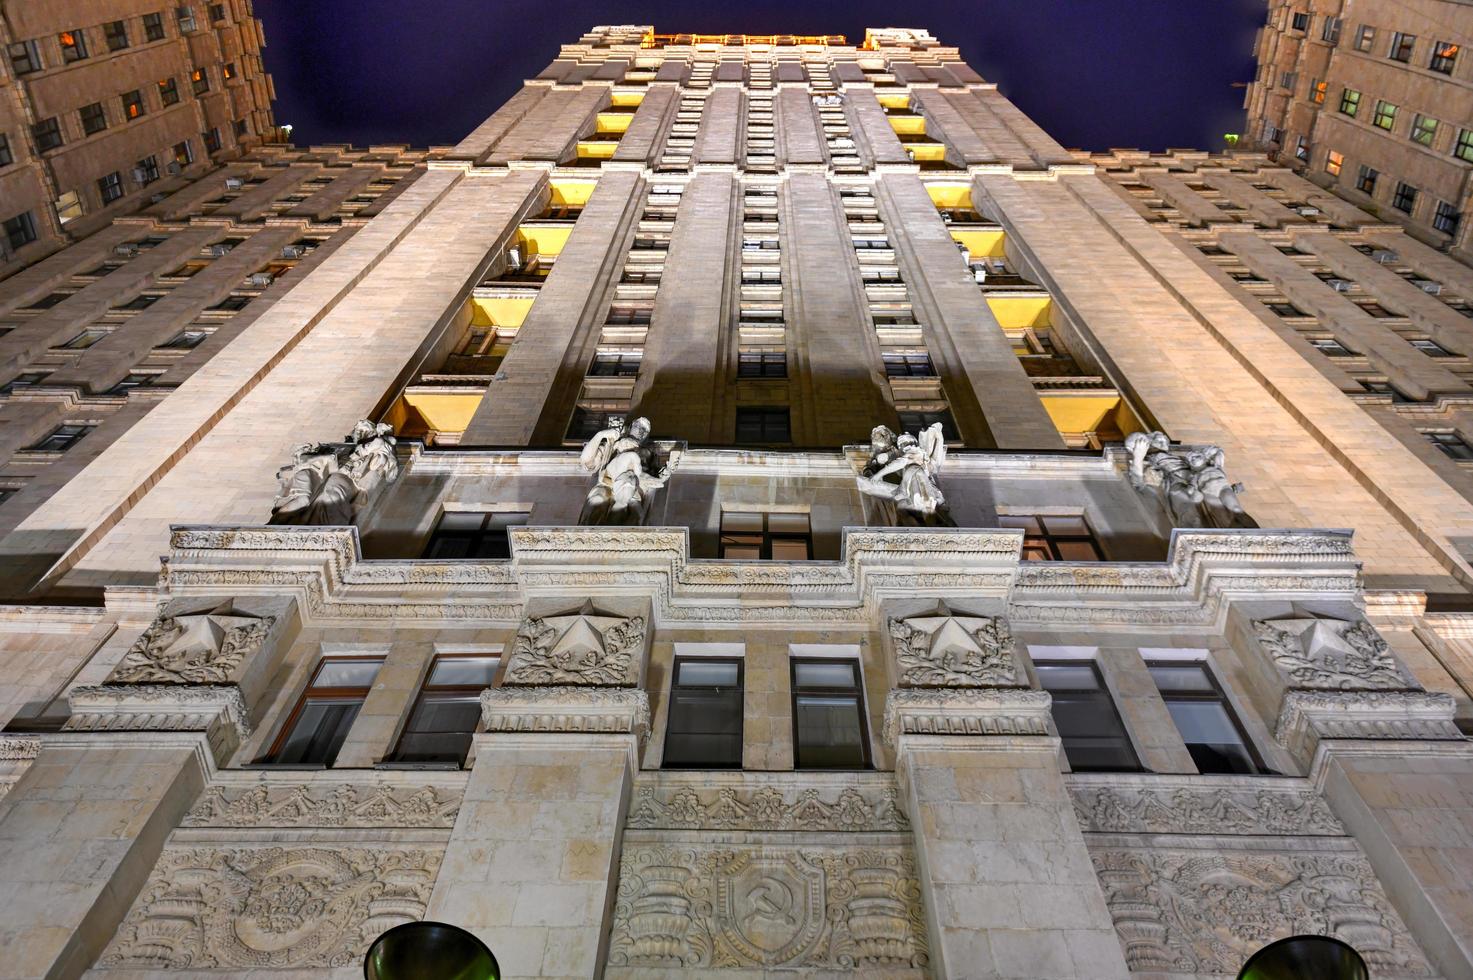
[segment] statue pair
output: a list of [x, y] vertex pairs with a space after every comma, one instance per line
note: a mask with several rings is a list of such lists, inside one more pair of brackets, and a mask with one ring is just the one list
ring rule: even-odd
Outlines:
[[294, 449], [292, 462], [277, 471], [281, 490], [273, 503], [271, 524], [310, 525], [348, 525], [353, 523], [381, 488], [395, 479], [399, 471], [392, 426], [363, 419], [356, 424], [344, 442], [307, 444]]
[[1231, 483], [1224, 472], [1225, 454], [1219, 446], [1173, 451], [1168, 437], [1160, 431], [1133, 433], [1125, 438], [1125, 447], [1130, 457], [1130, 476], [1132, 483], [1139, 491], [1158, 493], [1174, 527], [1252, 528], [1258, 526], [1245, 512], [1238, 498], [1243, 489], [1242, 483]]

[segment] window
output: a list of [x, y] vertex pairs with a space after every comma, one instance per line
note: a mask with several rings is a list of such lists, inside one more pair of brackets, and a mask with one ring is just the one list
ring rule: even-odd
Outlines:
[[233, 126], [233, 132], [238, 141], [249, 133], [249, 125], [247, 120], [243, 118], [234, 121]]
[[479, 655], [441, 655], [434, 658], [409, 715], [393, 755], [387, 761], [398, 763], [437, 764], [458, 767], [464, 763], [481, 716], [480, 692], [491, 685], [500, 662], [500, 657]]
[[567, 441], [585, 442], [599, 432], [609, 427], [612, 419], [623, 414], [621, 412], [601, 411], [578, 406], [574, 411], [565, 437]]
[[1461, 214], [1452, 203], [1444, 201], [1437, 201], [1432, 225], [1436, 230], [1449, 235], [1456, 235], [1461, 222]]
[[146, 107], [140, 90], [132, 90], [123, 94], [121, 98], [125, 120], [133, 120], [139, 118], [146, 114]]
[[786, 443], [791, 441], [789, 409], [785, 406], [777, 407], [737, 407], [736, 413], [735, 441], [739, 444], [749, 444]]
[[1410, 215], [1414, 209], [1418, 192], [1417, 188], [1405, 182], [1398, 181], [1392, 201], [1393, 207]]
[[869, 766], [869, 749], [858, 661], [847, 659], [792, 658], [792, 680], [796, 769], [861, 769]]
[[1338, 111], [1353, 118], [1357, 115], [1361, 98], [1361, 92], [1348, 88], [1343, 88]]
[[1265, 123], [1264, 130], [1264, 142], [1277, 143], [1281, 142], [1282, 136], [1282, 130], [1270, 123]]
[[1355, 50], [1362, 52], [1370, 52], [1374, 44], [1375, 32], [1375, 28], [1368, 25], [1361, 25], [1358, 29], [1355, 42]]
[[1393, 129], [1398, 106], [1383, 100], [1376, 100], [1373, 124], [1379, 128], [1389, 131]]
[[85, 40], [85, 36], [80, 29], [62, 32], [57, 36], [62, 51], [64, 63], [69, 64], [85, 60], [89, 55]]
[[175, 8], [176, 21], [182, 33], [187, 33], [196, 30], [197, 26], [192, 8], [187, 5], [181, 5]]
[[108, 335], [108, 331], [100, 328], [90, 328], [83, 331], [61, 345], [61, 349], [74, 350], [81, 350], [89, 348], [99, 342]]
[[721, 516], [720, 557], [724, 559], [797, 561], [810, 560], [812, 548], [812, 534], [809, 514], [805, 512], [744, 512], [728, 511]]
[[63, 192], [53, 203], [59, 223], [64, 224], [84, 215], [84, 210], [80, 195], [76, 190]]
[[155, 381], [158, 375], [149, 373], [130, 372], [121, 380], [106, 390], [105, 394], [114, 395], [126, 394], [126, 392], [134, 388], [148, 386]]
[[1311, 23], [1311, 15], [1307, 12], [1293, 12], [1291, 19], [1291, 29], [1298, 31], [1308, 31]]
[[909, 409], [898, 406], [897, 415], [901, 429], [906, 432], [917, 432], [936, 423], [941, 423], [943, 438], [949, 442], [959, 441], [960, 437], [949, 409]]
[[1052, 716], [1070, 766], [1074, 771], [1139, 771], [1140, 765], [1120, 718], [1096, 665], [1092, 661], [1068, 660], [1064, 661], [1037, 661], [1034, 666], [1041, 687], [1052, 695]]
[[1239, 722], [1211, 673], [1202, 664], [1175, 662], [1148, 662], [1148, 669], [1199, 772], [1206, 774], [1258, 774], [1263, 768]]
[[122, 19], [104, 24], [104, 32], [108, 49], [115, 52], [129, 47], [126, 24]]
[[1310, 88], [1310, 98], [1315, 104], [1320, 105], [1325, 102], [1327, 95], [1327, 90], [1328, 82], [1321, 80], [1312, 80]]
[[189, 141], [186, 140], [174, 145], [173, 150], [174, 162], [178, 164], [181, 168], [188, 166], [193, 162], [194, 158], [192, 147]]
[[448, 559], [498, 560], [511, 558], [509, 529], [526, 525], [530, 513], [517, 511], [472, 512], [466, 511], [446, 511], [442, 515], [429, 540], [424, 553], [424, 558], [441, 560]]
[[265, 761], [276, 764], [331, 766], [383, 663], [382, 658], [356, 658], [334, 657], [323, 659], [288, 719]]
[[1291, 303], [1283, 302], [1269, 302], [1265, 304], [1271, 312], [1280, 317], [1304, 317], [1308, 315], [1303, 311], [1299, 309]]
[[1436, 41], [1433, 46], [1429, 66], [1430, 70], [1447, 75], [1452, 75], [1460, 48], [1457, 43], [1445, 41]]
[[84, 134], [91, 135], [107, 129], [107, 120], [103, 105], [99, 101], [80, 108], [79, 114]]
[[41, 440], [28, 448], [30, 451], [45, 452], [65, 452], [92, 431], [95, 426], [83, 424], [69, 424], [59, 426]]
[[1286, 71], [1281, 74], [1280, 83], [1281, 87], [1288, 90], [1293, 91], [1297, 85], [1298, 72]]
[[596, 354], [588, 369], [588, 376], [609, 377], [634, 377], [639, 373], [642, 357], [641, 352], [600, 352]]
[[49, 372], [26, 372], [14, 377], [0, 387], [0, 395], [8, 395], [18, 390], [38, 384], [49, 376]]
[[134, 311], [147, 309], [162, 298], [162, 294], [141, 293], [125, 303], [114, 306], [112, 309]]
[[1025, 531], [1022, 556], [1025, 561], [1102, 561], [1103, 554], [1098, 542], [1083, 516], [1055, 515], [998, 515], [998, 527], [1019, 528]]
[[165, 108], [178, 103], [181, 99], [178, 91], [177, 80], [173, 77], [160, 80], [157, 84], [160, 101]]
[[124, 193], [122, 180], [120, 172], [115, 171], [98, 179], [97, 184], [102, 203], [107, 204], [122, 197]]
[[1327, 356], [1334, 357], [1348, 357], [1355, 356], [1355, 353], [1336, 340], [1325, 338], [1309, 339], [1309, 344]]
[[743, 665], [741, 659], [719, 659], [703, 657], [676, 657], [674, 665], [662, 768], [739, 769], [742, 764], [743, 712]]
[[783, 378], [787, 376], [785, 351], [749, 350], [741, 350], [738, 356], [738, 378]]
[[226, 20], [225, 5], [217, 3], [209, 5], [209, 15], [211, 20], [217, 22]]
[[1413, 141], [1426, 146], [1431, 146], [1435, 138], [1439, 123], [1437, 119], [1419, 113], [1414, 116], [1410, 137]]
[[1457, 157], [1466, 161], [1473, 162], [1473, 129], [1460, 129], [1453, 153]]
[[1344, 156], [1340, 153], [1332, 150], [1327, 153], [1325, 168], [1326, 172], [1334, 176], [1339, 176], [1343, 167], [1344, 161]]
[[647, 325], [651, 323], [652, 307], [622, 306], [612, 306], [605, 322], [614, 325]]
[[219, 302], [206, 308], [211, 311], [228, 312], [235, 312], [242, 309], [251, 302], [254, 297], [249, 295], [232, 294], [225, 297]]
[[1310, 145], [1306, 137], [1302, 136], [1297, 136], [1295, 142], [1295, 149], [1294, 153], [1296, 160], [1303, 162], [1308, 162], [1310, 158]]
[[1380, 395], [1389, 396], [1393, 403], [1408, 403], [1413, 401], [1394, 386], [1385, 381], [1377, 381], [1360, 379], [1358, 383], [1368, 392]]
[[1343, 22], [1342, 18], [1336, 17], [1326, 16], [1322, 25], [1322, 40], [1332, 45], [1337, 44], [1340, 38], [1341, 30]]
[[222, 147], [221, 140], [218, 127], [214, 127], [202, 133], [202, 141], [208, 153], [211, 154], [218, 153]]
[[37, 122], [32, 125], [32, 133], [39, 150], [43, 152], [55, 149], [63, 145], [64, 141], [62, 134], [58, 117], [51, 117]]
[[934, 377], [936, 373], [928, 352], [883, 352], [882, 357], [887, 377]]
[[1388, 54], [1389, 59], [1409, 64], [1417, 36], [1395, 31], [1392, 36]]
[[234, 62], [228, 62], [224, 64], [222, 72], [224, 80], [228, 81], [236, 77], [236, 67]]
[[193, 349], [203, 342], [209, 334], [205, 331], [194, 329], [185, 329], [163, 344], [157, 345], [161, 349]]
[[152, 42], [164, 39], [165, 32], [161, 13], [145, 13], [142, 18], [146, 41]]
[[1457, 356], [1430, 339], [1413, 339], [1408, 342], [1416, 349], [1432, 357], [1451, 357]]
[[10, 146], [8, 137], [4, 134], [0, 134], [0, 167], [8, 166], [14, 162], [14, 158]]
[[1453, 432], [1423, 432], [1424, 436], [1445, 455], [1454, 460], [1461, 461], [1473, 461], [1473, 447], [1458, 434]]
[[190, 79], [194, 96], [200, 96], [206, 93], [210, 90], [210, 83], [207, 71], [203, 67], [190, 72]]
[[18, 76], [24, 75], [41, 70], [44, 66], [42, 61], [38, 42], [34, 40], [28, 40], [8, 44], [7, 49], [14, 73]]
[[74, 291], [56, 291], [50, 293], [38, 300], [22, 308], [28, 310], [39, 310], [52, 308], [60, 304], [73, 295]]
[[12, 251], [16, 250], [38, 239], [32, 212], [26, 211], [5, 220], [3, 224], [3, 230], [9, 247]]
[[1359, 167], [1356, 183], [1356, 189], [1368, 195], [1374, 195], [1379, 172], [1373, 168], [1363, 165]]
[[158, 180], [160, 176], [156, 155], [150, 155], [137, 162], [133, 174], [135, 180], [141, 185], [146, 185]]

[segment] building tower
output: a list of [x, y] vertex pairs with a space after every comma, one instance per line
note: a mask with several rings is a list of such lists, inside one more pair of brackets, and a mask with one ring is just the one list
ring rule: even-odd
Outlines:
[[[626, 25], [585, 33], [456, 147], [430, 153], [363, 228], [312, 255], [223, 347], [42, 494], [17, 495], [1, 546], [0, 884], [10, 896], [0, 926], [14, 976], [353, 976], [370, 941], [390, 926], [425, 916], [474, 930], [512, 976], [626, 978], [786, 971], [887, 977], [1090, 978], [1230, 976], [1269, 940], [1307, 932], [1344, 938], [1385, 978], [1473, 976], [1473, 861], [1463, 846], [1473, 755], [1460, 727], [1473, 717], [1472, 501], [1435, 425], [1371, 403], [1310, 344], [1327, 333], [1455, 403], [1459, 390], [1411, 340], [1314, 275], [1321, 260], [1394, 309], [1413, 304], [1363, 267], [1444, 285], [1414, 309], [1439, 347], [1469, 353], [1469, 270], [1260, 157], [1068, 153], [926, 30], [872, 29], [858, 45], [838, 36], [666, 35]], [[95, 262], [87, 240], [0, 284], [11, 310]], [[1319, 302], [1320, 329], [1302, 334], [1228, 256], [1299, 304]]]

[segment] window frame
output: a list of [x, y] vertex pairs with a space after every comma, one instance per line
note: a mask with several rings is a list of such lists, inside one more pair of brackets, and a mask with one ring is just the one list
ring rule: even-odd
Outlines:
[[1372, 121], [1372, 125], [1388, 132], [1394, 131], [1397, 116], [1400, 106], [1383, 99], [1377, 99], [1374, 105]]
[[1404, 32], [1398, 31], [1392, 34], [1387, 54], [1387, 59], [1405, 64], [1410, 64], [1418, 36]]
[[[866, 696], [862, 666], [859, 658], [850, 656], [834, 657], [789, 655], [790, 693], [794, 771], [867, 771], [873, 769]], [[854, 696], [859, 726], [859, 742], [863, 761], [860, 766], [828, 767], [803, 766], [801, 760], [798, 715], [799, 697], [803, 695]], [[797, 680], [797, 668], [801, 663], [830, 664], [838, 662], [853, 664], [855, 685], [845, 688], [811, 685], [800, 687]]]
[[[997, 515], [1001, 527], [1015, 527], [1005, 521], [1033, 521], [1039, 529], [1035, 532], [1024, 526], [1017, 526], [1024, 534], [1022, 561], [1053, 561], [1057, 562], [1106, 561], [1106, 555], [1099, 538], [1085, 514], [1066, 514], [1006, 513]], [[1089, 544], [1098, 556], [1094, 559], [1063, 558], [1059, 544], [1084, 543]], [[1049, 518], [1077, 521], [1086, 529], [1083, 533], [1050, 531], [1047, 522]], [[1030, 550], [1047, 550], [1049, 558], [1028, 558]]]
[[[737, 406], [735, 412], [734, 444], [746, 446], [787, 445], [792, 444], [791, 410], [789, 406], [757, 405], [755, 406]], [[743, 438], [743, 419], [757, 420], [760, 438]], [[769, 429], [775, 428], [770, 420], [781, 418], [781, 428], [784, 438], [769, 438]]]
[[[94, 424], [64, 422], [55, 427], [35, 442], [25, 447], [26, 452], [41, 452], [62, 453], [67, 452], [98, 427]], [[57, 445], [47, 445], [53, 440], [58, 440]]]
[[1419, 195], [1419, 189], [1405, 181], [1398, 181], [1394, 190], [1391, 204], [1393, 208], [1409, 215], [1414, 213]]
[[90, 136], [108, 130], [108, 120], [103, 104], [99, 101], [82, 106], [77, 112], [84, 136]]
[[1363, 95], [1361, 91], [1346, 86], [1342, 88], [1337, 112], [1351, 118], [1357, 117]]
[[1367, 165], [1361, 165], [1358, 169], [1355, 186], [1356, 190], [1369, 196], [1374, 196], [1380, 174], [1378, 170]]
[[123, 93], [120, 97], [125, 122], [131, 122], [145, 117], [148, 113], [148, 108], [142, 89], [136, 89]]
[[7, 167], [14, 163], [14, 155], [10, 145], [10, 141], [8, 135], [4, 133], [0, 133], [0, 168]]
[[18, 77], [44, 70], [45, 66], [38, 41], [34, 39], [25, 39], [12, 42], [7, 45], [7, 57], [10, 63], [12, 73]]
[[[676, 654], [672, 660], [671, 679], [666, 710], [665, 740], [662, 744], [661, 769], [684, 770], [740, 771], [743, 767], [745, 724], [745, 656], [716, 656]], [[681, 667], [687, 663], [735, 665], [737, 671], [735, 687], [737, 729], [736, 744], [736, 761], [717, 764], [694, 762], [670, 762], [671, 736], [677, 734], [673, 725], [678, 690], [704, 691], [719, 693], [724, 689], [719, 685], [684, 685], [680, 683]]]
[[1452, 152], [1452, 156], [1473, 163], [1473, 127], [1465, 128], [1460, 127]]
[[57, 34], [58, 43], [62, 51], [64, 64], [74, 64], [88, 59], [90, 55], [86, 41], [85, 32], [81, 27], [69, 30], [63, 30]]
[[142, 21], [144, 33], [145, 43], [150, 43], [165, 40], [167, 35], [162, 14], [158, 12], [149, 12], [142, 14]]
[[1344, 154], [1334, 150], [1328, 150], [1324, 167], [1325, 172], [1337, 178], [1341, 175], [1344, 164]]
[[[1219, 770], [1204, 771], [1194, 755], [1193, 762], [1199, 773], [1209, 775], [1235, 775], [1255, 776], [1273, 773], [1240, 718], [1234, 704], [1209, 663], [1202, 659], [1168, 659], [1143, 657], [1148, 672], [1158, 668], [1197, 667], [1206, 679], [1212, 691], [1202, 692], [1163, 691], [1153, 674], [1153, 684], [1169, 712], [1172, 700], [1219, 704], [1235, 731], [1252, 767], [1252, 772], [1236, 773]], [[1190, 755], [1191, 747], [1173, 716], [1173, 723]]]
[[1457, 43], [1438, 40], [1434, 40], [1428, 64], [1428, 70], [1449, 76], [1453, 75], [1461, 46]]
[[[1038, 688], [1049, 693], [1051, 698], [1050, 717], [1060, 738], [1060, 748], [1072, 772], [1142, 772], [1146, 771], [1134, 738], [1107, 683], [1097, 657], [1076, 657], [1054, 658], [1045, 657], [1037, 659], [1030, 658]], [[1108, 706], [1118, 726], [1119, 736], [1133, 763], [1133, 768], [1080, 768], [1069, 756], [1066, 744], [1067, 737], [1060, 732], [1058, 722], [1053, 716], [1054, 705], [1059, 703], [1056, 693], [1092, 696], [1101, 700]], [[1077, 668], [1083, 666], [1091, 671], [1098, 685], [1094, 690], [1064, 687], [1053, 689], [1046, 687], [1038, 668], [1061, 667]]]
[[1440, 124], [1439, 120], [1424, 113], [1414, 113], [1412, 124], [1408, 135], [1410, 140], [1419, 145], [1430, 148], [1434, 143]]
[[33, 211], [27, 209], [0, 222], [0, 230], [4, 233], [7, 247], [13, 252], [37, 241], [39, 237]]
[[[382, 655], [326, 655], [319, 658], [284, 722], [279, 728], [268, 752], [259, 760], [263, 765], [309, 768], [331, 768], [341, 750], [341, 742], [325, 761], [281, 763], [276, 760], [293, 732], [304, 710], [312, 700], [342, 700], [352, 697], [359, 697], [357, 709], [349, 723], [349, 731], [356, 720], [384, 665], [386, 657]], [[315, 687], [316, 679], [328, 663], [371, 663], [379, 665], [374, 677], [367, 686], [320, 688]]]
[[59, 116], [53, 116], [38, 120], [31, 125], [31, 131], [39, 152], [44, 153], [58, 149], [64, 146], [66, 141], [62, 130]]
[[179, 103], [182, 99], [177, 87], [177, 78], [172, 75], [160, 80], [156, 83], [161, 105], [166, 108]]
[[1453, 462], [1473, 462], [1473, 446], [1458, 431], [1422, 431], [1422, 435], [1430, 444]]
[[1455, 237], [1461, 227], [1462, 215], [1453, 203], [1442, 200], [1438, 200], [1435, 205], [1432, 223], [1434, 230]]
[[[422, 548], [421, 559], [436, 561], [486, 561], [509, 560], [511, 556], [510, 528], [527, 526], [531, 517], [531, 510], [469, 510], [443, 509]], [[479, 526], [474, 529], [442, 528], [447, 516], [479, 515]], [[443, 551], [443, 543], [466, 540], [470, 554], [458, 557], [434, 553], [438, 544]], [[500, 539], [505, 541], [505, 555], [480, 553], [490, 540], [494, 543], [498, 530]], [[510, 517], [522, 517], [521, 523], [512, 523]], [[506, 522], [487, 527], [493, 520]], [[492, 547], [492, 551], [502, 551], [501, 547]]]
[[115, 20], [103, 24], [105, 42], [110, 54], [130, 48], [130, 40], [128, 36], [126, 20]]
[[[466, 747], [458, 760], [426, 760], [401, 758], [405, 750], [404, 740], [415, 735], [448, 733], [418, 732], [411, 729], [422, 706], [428, 702], [443, 701], [447, 702], [472, 700], [479, 706], [481, 692], [496, 686], [504, 667], [504, 658], [501, 652], [479, 651], [463, 651], [451, 653], [438, 653], [433, 656], [412, 700], [392, 749], [381, 762], [397, 767], [424, 769], [463, 769], [480, 722], [479, 709], [470, 733], [466, 733]], [[431, 683], [437, 664], [453, 660], [495, 660], [489, 682], [483, 686], [464, 684], [456, 685]]]
[[[718, 558], [722, 560], [745, 561], [813, 561], [813, 529], [811, 511], [773, 511], [739, 510], [722, 510], [718, 522]], [[807, 531], [802, 533], [791, 531], [772, 531], [770, 518], [774, 513], [788, 517], [799, 514], [807, 518]], [[773, 544], [779, 541], [788, 542], [801, 541], [805, 544], [806, 557], [801, 559], [773, 559]], [[724, 527], [728, 515], [762, 516], [762, 531], [728, 529]], [[727, 556], [728, 537], [757, 538], [760, 534], [760, 540], [732, 541], [732, 545], [746, 547], [757, 546], [758, 554], [756, 558]]]

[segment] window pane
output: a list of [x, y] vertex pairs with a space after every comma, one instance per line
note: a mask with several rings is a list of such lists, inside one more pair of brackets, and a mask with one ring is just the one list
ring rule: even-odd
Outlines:
[[802, 539], [792, 539], [774, 538], [771, 544], [771, 551], [772, 559], [778, 561], [806, 561], [810, 558], [808, 542]]
[[769, 529], [776, 533], [805, 534], [809, 533], [809, 515], [805, 513], [771, 513], [767, 515]]
[[858, 698], [854, 696], [829, 696], [799, 695], [795, 700], [795, 724], [797, 767], [801, 769], [862, 768], [865, 764]]
[[312, 699], [304, 705], [291, 732], [272, 761], [283, 764], [317, 764], [330, 765], [335, 758], [362, 703], [360, 699]]
[[738, 681], [739, 667], [737, 663], [718, 661], [687, 660], [680, 663], [677, 683], [682, 686], [735, 686]]
[[739, 532], [743, 531], [760, 533], [763, 529], [763, 515], [759, 513], [727, 512], [722, 514], [721, 527], [723, 531]]
[[1046, 690], [1084, 690], [1088, 691], [1099, 690], [1098, 676], [1089, 664], [1082, 663], [1077, 665], [1056, 664], [1046, 665], [1035, 665], [1041, 686]]
[[480, 718], [480, 701], [478, 695], [461, 696], [437, 695], [427, 695], [420, 700], [406, 729], [415, 733], [473, 733]]
[[443, 657], [436, 660], [427, 680], [427, 684], [441, 686], [472, 686], [485, 687], [490, 686], [499, 662], [498, 657]]
[[1091, 540], [1059, 540], [1055, 539], [1061, 561], [1100, 561], [1102, 557]]
[[795, 682], [800, 687], [838, 687], [845, 688], [858, 687], [855, 665], [852, 661], [841, 660], [832, 662], [803, 661], [795, 664]]
[[676, 664], [677, 682], [672, 688], [663, 765], [670, 768], [740, 768], [742, 747], [743, 693], [740, 684], [740, 664], [733, 661], [678, 660]]
[[1223, 704], [1214, 700], [1169, 700], [1166, 705], [1199, 771], [1206, 773], [1256, 773], [1258, 769], [1246, 747], [1235, 723]]
[[324, 660], [312, 684], [313, 688], [334, 687], [367, 687], [372, 684], [382, 664], [380, 660], [368, 661], [354, 661], [329, 658]]
[[1181, 665], [1151, 665], [1149, 669], [1155, 684], [1161, 692], [1185, 692], [1215, 694], [1216, 690], [1202, 667], [1195, 664]]

